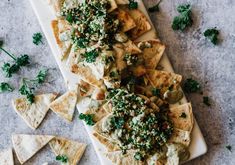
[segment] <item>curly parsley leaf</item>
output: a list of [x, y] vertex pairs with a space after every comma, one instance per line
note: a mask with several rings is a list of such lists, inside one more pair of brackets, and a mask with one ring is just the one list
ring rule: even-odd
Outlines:
[[193, 21], [191, 17], [191, 6], [188, 4], [184, 4], [186, 5], [180, 5], [177, 7], [177, 11], [181, 14], [178, 16], [174, 17], [172, 25], [172, 29], [175, 30], [179, 30], [183, 31], [186, 27], [188, 27], [192, 25]]
[[56, 160], [59, 161], [61, 161], [63, 163], [67, 163], [68, 161], [68, 157], [65, 155], [58, 155], [57, 157], [56, 155]]
[[162, 1], [163, 0], [160, 0], [157, 4], [153, 6], [148, 9], [149, 12], [156, 12], [160, 11], [160, 10], [159, 6]]
[[35, 33], [34, 35], [33, 33], [32, 39], [33, 37], [33, 42], [35, 45], [39, 45], [41, 42], [43, 45], [42, 38], [42, 34], [40, 33]]
[[192, 79], [193, 78], [190, 78], [186, 79], [186, 80], [183, 86], [185, 92], [190, 93], [195, 93], [200, 91], [201, 90], [201, 86], [200, 85], [197, 81]]
[[208, 106], [212, 106], [211, 105], [209, 97], [205, 96], [203, 98], [203, 103]]
[[117, 118], [119, 117], [112, 117], [111, 119], [111, 123], [114, 127], [115, 129], [119, 129], [123, 128], [125, 122], [123, 117]]
[[129, 0], [129, 9], [133, 10], [131, 9], [137, 9], [138, 7], [138, 2], [137, 2], [134, 0]]
[[41, 69], [36, 77], [36, 82], [39, 84], [45, 83], [44, 82], [48, 73], [48, 69], [42, 69], [42, 71]]
[[8, 83], [4, 82], [3, 82], [1, 83], [0, 84], [0, 93], [7, 92], [12, 92], [13, 90], [13, 89]]
[[79, 116], [80, 121], [81, 120], [84, 120], [85, 121], [87, 125], [93, 126], [95, 123], [93, 119], [94, 115], [92, 114], [85, 114], [81, 113]]
[[20, 94], [26, 96], [28, 102], [31, 104], [34, 102], [34, 97], [35, 97], [33, 93], [33, 89], [35, 88], [29, 87], [29, 86], [26, 82], [25, 78], [24, 80], [23, 78], [23, 82], [19, 89]]
[[21, 67], [28, 65], [30, 63], [30, 59], [28, 55], [25, 54], [20, 56], [21, 57], [16, 57], [12, 54], [7, 51], [1, 47], [0, 46], [0, 50], [2, 50], [4, 52], [15, 61], [14, 62], [13, 64], [8, 63], [10, 62], [4, 63], [5, 64], [1, 67], [6, 77], [12, 77], [12, 75], [19, 71]]
[[208, 29], [204, 32], [204, 36], [207, 38], [215, 45], [218, 43], [218, 39], [219, 31], [215, 28], [210, 28], [212, 29]]

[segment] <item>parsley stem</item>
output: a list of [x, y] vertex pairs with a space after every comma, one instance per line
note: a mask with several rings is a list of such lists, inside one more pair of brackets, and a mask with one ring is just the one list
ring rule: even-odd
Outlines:
[[2, 51], [3, 51], [13, 59], [16, 60], [16, 57], [15, 56], [11, 54], [7, 51], [1, 47], [0, 48]]

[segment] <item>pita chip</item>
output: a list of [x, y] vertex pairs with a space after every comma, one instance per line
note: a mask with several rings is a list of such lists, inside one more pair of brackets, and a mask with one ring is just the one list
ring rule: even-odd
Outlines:
[[136, 39], [145, 33], [151, 30], [151, 28], [152, 28], [150, 23], [146, 16], [139, 10], [137, 9], [133, 9], [135, 10], [127, 10], [130, 15], [134, 20], [136, 25], [137, 26], [129, 31], [129, 33], [132, 40]]
[[77, 101], [77, 90], [72, 90], [67, 92], [55, 100], [50, 104], [50, 109], [57, 114], [68, 121], [71, 122], [74, 114], [75, 108]]
[[107, 158], [111, 160], [114, 164], [119, 165], [142, 165], [146, 164], [144, 162], [135, 160], [134, 156], [135, 152], [134, 150], [127, 150], [127, 153], [124, 155], [123, 156], [122, 151], [108, 152], [104, 154]]
[[49, 144], [52, 150], [56, 156], [61, 156], [63, 155], [68, 157], [68, 164], [71, 165], [76, 165], [80, 160], [86, 148], [86, 144], [80, 143], [76, 141], [74, 141], [59, 137], [57, 137], [53, 139]]
[[138, 46], [140, 50], [141, 48], [142, 52], [140, 55], [143, 59], [144, 61], [144, 65], [146, 69], [156, 69], [157, 66], [165, 50], [165, 45], [160, 42], [157, 40], [150, 40], [146, 41], [138, 42], [136, 43]]
[[16, 134], [12, 136], [12, 141], [15, 152], [20, 163], [23, 164], [32, 157], [49, 142], [54, 138], [54, 136], [46, 135], [34, 135], [20, 134]]
[[0, 152], [0, 165], [14, 165], [14, 162], [12, 150], [10, 147], [9, 149], [8, 149], [1, 151]]
[[124, 5], [129, 4], [129, 0], [115, 0], [118, 5]]
[[176, 143], [183, 144], [185, 146], [189, 146], [191, 140], [190, 137], [190, 133], [189, 131], [185, 131], [180, 129], [174, 128], [173, 134], [172, 134], [170, 139], [169, 140], [170, 143]]
[[14, 109], [21, 118], [25, 121], [27, 125], [33, 129], [35, 129], [38, 127], [45, 117], [49, 109], [49, 106], [51, 102], [55, 99], [57, 95], [52, 93], [50, 94], [44, 94], [35, 96], [35, 99], [33, 104], [29, 104], [26, 98], [20, 98], [13, 100], [13, 105]]
[[173, 123], [174, 127], [185, 131], [191, 131], [193, 127], [193, 116], [191, 103], [187, 103], [176, 107], [171, 107], [170, 109], [169, 116], [171, 119]]
[[61, 59], [62, 60], [67, 57], [70, 51], [72, 46], [70, 36], [70, 31], [71, 27], [66, 20], [58, 19], [60, 20], [53, 20], [51, 23], [52, 28], [56, 41], [57, 44], [60, 50], [60, 55], [59, 55]]
[[136, 24], [135, 22], [129, 14], [129, 13], [121, 9], [118, 9], [117, 12], [117, 17], [120, 22], [121, 22], [122, 26], [121, 29], [122, 27], [121, 31], [123, 32], [126, 32], [134, 28], [135, 26], [136, 28]]

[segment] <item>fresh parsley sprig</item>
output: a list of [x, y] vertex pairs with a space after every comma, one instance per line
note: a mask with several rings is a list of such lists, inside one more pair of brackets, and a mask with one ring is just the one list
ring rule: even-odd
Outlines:
[[42, 39], [42, 34], [40, 33], [35, 33], [34, 35], [33, 33], [32, 39], [33, 37], [33, 42], [35, 45], [39, 45], [40, 43], [43, 44]]
[[30, 64], [30, 59], [28, 55], [26, 54], [20, 55], [20, 57], [16, 57], [16, 56], [10, 53], [1, 47], [0, 46], [0, 50], [1, 50], [6, 53], [6, 54], [14, 60], [14, 63], [12, 64], [8, 62], [3, 64], [2, 69], [6, 77], [12, 77], [12, 75], [20, 70], [20, 68], [29, 64]]
[[1, 82], [0, 85], [0, 93], [7, 92], [12, 92], [13, 91], [13, 87], [11, 87], [8, 83], [4, 82]]
[[177, 7], [177, 11], [181, 14], [178, 16], [174, 17], [172, 25], [172, 29], [175, 30], [179, 30], [183, 31], [186, 27], [188, 27], [192, 25], [193, 21], [191, 17], [191, 6], [188, 4], [184, 4], [186, 5], [180, 5]]
[[160, 11], [160, 10], [159, 6], [162, 1], [162, 0], [159, 1], [159, 2], [148, 9], [149, 12], [156, 12]]
[[42, 71], [41, 69], [35, 79], [31, 80], [27, 79], [28, 78], [23, 78], [22, 81], [22, 83], [19, 89], [20, 94], [26, 96], [27, 99], [30, 104], [32, 104], [34, 101], [35, 96], [34, 95], [34, 90], [37, 85], [41, 84], [45, 81], [48, 71], [49, 70], [43, 69]]
[[94, 115], [92, 114], [85, 114], [81, 113], [79, 116], [79, 120], [80, 119], [85, 121], [87, 125], [93, 126], [95, 123], [93, 119]]
[[218, 39], [219, 31], [215, 28], [210, 28], [212, 29], [208, 29], [204, 32], [204, 36], [207, 38], [215, 45], [218, 43]]
[[56, 155], [56, 160], [59, 161], [61, 161], [63, 163], [67, 163], [68, 161], [68, 157], [65, 155], [58, 155], [57, 157]]

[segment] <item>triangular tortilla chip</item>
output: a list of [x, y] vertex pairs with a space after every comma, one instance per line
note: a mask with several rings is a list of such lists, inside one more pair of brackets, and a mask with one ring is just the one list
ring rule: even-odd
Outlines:
[[126, 32], [134, 28], [135, 26], [136, 28], [136, 25], [134, 21], [130, 15], [129, 14], [129, 13], [121, 9], [118, 9], [117, 12], [117, 17], [119, 21], [120, 21], [122, 26], [121, 25], [121, 30], [122, 32]]
[[74, 141], [59, 137], [57, 137], [53, 139], [49, 144], [52, 150], [56, 156], [61, 155], [59, 156], [63, 156], [63, 155], [68, 157], [68, 164], [71, 165], [76, 165], [80, 160], [86, 148], [86, 144], [77, 142], [78, 141]]
[[182, 144], [186, 146], [189, 146], [191, 140], [190, 136], [190, 132], [188, 131], [181, 130], [176, 128], [174, 128], [173, 135], [172, 133], [170, 140], [169, 138], [169, 142], [173, 143], [177, 143]]
[[115, 165], [142, 165], [146, 164], [144, 162], [135, 160], [134, 156], [135, 152], [134, 150], [127, 150], [127, 153], [123, 155], [122, 151], [108, 152], [104, 154], [107, 158], [111, 160]]
[[147, 72], [146, 76], [148, 80], [149, 80], [151, 85], [155, 88], [160, 89], [160, 92], [163, 98], [164, 93], [171, 87], [173, 87], [173, 89], [178, 89], [180, 87], [180, 83], [182, 80], [182, 76], [174, 73], [165, 71], [153, 70], [148, 69]]
[[133, 41], [129, 40], [126, 42], [121, 44], [125, 45], [124, 46], [125, 53], [130, 54], [138, 54], [142, 52], [135, 44]]
[[170, 110], [169, 116], [171, 119], [173, 123], [174, 127], [185, 131], [191, 131], [193, 127], [193, 115], [192, 110], [191, 103], [187, 103], [176, 107], [171, 107]]
[[78, 85], [79, 92], [80, 96], [84, 97], [91, 96], [95, 89], [95, 87], [88, 83], [82, 80], [81, 80]]
[[111, 12], [115, 10], [116, 8], [117, 10], [117, 5], [115, 0], [108, 0], [110, 3], [110, 7], [108, 11], [109, 12]]
[[127, 10], [128, 12], [134, 20], [136, 24], [136, 27], [130, 30], [129, 33], [132, 40], [136, 39], [145, 33], [151, 30], [151, 28], [152, 28], [150, 23], [149, 22], [149, 21], [146, 16], [142, 13], [143, 12], [137, 9], [133, 9], [135, 10]]
[[26, 98], [20, 98], [13, 100], [13, 106], [18, 115], [23, 118], [23, 119], [29, 127], [33, 128], [31, 129], [36, 129], [40, 124], [43, 120], [47, 113], [48, 112], [50, 103], [55, 99], [57, 95], [55, 94], [41, 94], [43, 95], [39, 95], [35, 96], [34, 102], [33, 104], [29, 104]]
[[50, 109], [57, 114], [63, 118], [71, 122], [74, 114], [75, 108], [77, 101], [77, 90], [72, 90], [67, 92], [58, 98], [50, 104]]
[[0, 151], [0, 165], [14, 165], [14, 162], [12, 150], [11, 148], [6, 150]]
[[71, 45], [70, 32], [71, 27], [66, 20], [58, 19], [60, 20], [53, 20], [51, 23], [52, 29], [57, 43], [59, 48], [60, 48], [60, 52], [61, 52], [59, 56], [60, 56], [61, 60], [62, 60], [67, 57], [71, 49], [72, 43]]
[[31, 135], [21, 134], [17, 134], [12, 136], [12, 140], [13, 146], [19, 161], [20, 161], [21, 164], [25, 163], [28, 160], [34, 155], [50, 141], [54, 138], [54, 136], [44, 135]]
[[63, 2], [64, 4], [65, 0], [47, 0], [52, 7], [56, 16], [59, 17], [60, 17], [61, 8], [63, 7]]
[[147, 41], [137, 42], [138, 47], [142, 50], [142, 52], [140, 56], [143, 57], [146, 69], [156, 69], [157, 66], [165, 50], [165, 45], [160, 42], [157, 40], [149, 40]]

